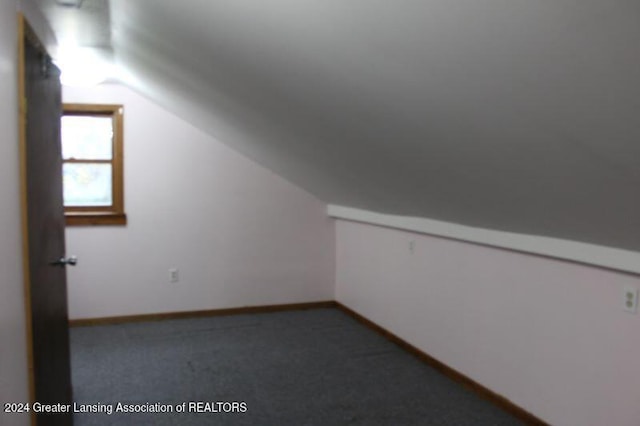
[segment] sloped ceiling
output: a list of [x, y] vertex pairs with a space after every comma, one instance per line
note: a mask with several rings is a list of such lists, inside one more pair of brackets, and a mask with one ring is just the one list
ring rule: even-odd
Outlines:
[[419, 0], [234, 0], [110, 0], [111, 37], [116, 58], [130, 72], [126, 83], [224, 142], [329, 203], [393, 214], [423, 217], [492, 229], [561, 238], [640, 251], [640, 2], [633, 0]]

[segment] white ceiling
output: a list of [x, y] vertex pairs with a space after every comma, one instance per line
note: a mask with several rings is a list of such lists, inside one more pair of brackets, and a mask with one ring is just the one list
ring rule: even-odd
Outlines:
[[[640, 3], [635, 0], [272, 0], [226, 0], [111, 0], [105, 25], [104, 16], [96, 43], [104, 43], [106, 29], [117, 60], [129, 70], [128, 84], [238, 150], [329, 203], [395, 214], [418, 216], [486, 228], [569, 239], [640, 251], [640, 48]], [[64, 31], [65, 25], [53, 25], [55, 31]], [[85, 1], [84, 7], [100, 1]]]

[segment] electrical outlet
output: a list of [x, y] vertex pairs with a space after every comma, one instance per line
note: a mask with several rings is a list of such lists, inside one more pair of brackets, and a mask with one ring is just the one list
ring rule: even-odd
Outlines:
[[623, 302], [624, 306], [624, 310], [631, 313], [637, 313], [638, 307], [638, 289], [634, 287], [630, 286], [625, 286], [623, 293], [624, 297]]
[[170, 268], [169, 271], [169, 277], [170, 283], [175, 283], [179, 282], [179, 270], [176, 268]]

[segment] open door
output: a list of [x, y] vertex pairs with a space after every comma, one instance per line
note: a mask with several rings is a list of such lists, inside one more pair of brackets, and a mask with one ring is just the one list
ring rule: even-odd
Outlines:
[[[62, 172], [60, 136], [61, 96], [60, 73], [22, 15], [19, 19], [20, 108], [22, 183], [23, 232], [25, 265], [25, 290], [30, 360], [31, 400], [44, 404], [72, 404], [69, 339], [65, 261], [65, 223], [62, 192]], [[57, 425], [72, 425], [72, 413], [33, 414], [38, 426]]]

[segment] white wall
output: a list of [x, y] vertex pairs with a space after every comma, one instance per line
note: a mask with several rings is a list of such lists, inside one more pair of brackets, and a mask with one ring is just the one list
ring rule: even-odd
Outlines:
[[[68, 272], [70, 318], [85, 318], [331, 300], [334, 293], [334, 223], [326, 215], [326, 205], [297, 187], [234, 152], [208, 135], [124, 86], [109, 84], [90, 89], [64, 87], [64, 102], [119, 103], [125, 104], [125, 204], [128, 220], [127, 227], [67, 227], [67, 253], [79, 255], [79, 265]], [[169, 267], [180, 268], [180, 283], [169, 284]]]
[[[505, 397], [551, 424], [561, 426], [637, 426], [640, 418], [640, 316], [622, 311], [623, 285], [640, 286], [640, 278], [586, 266], [402, 231], [338, 220], [336, 225], [337, 262], [336, 296], [337, 300], [455, 369]], [[409, 249], [411, 240], [415, 245], [413, 252]]]

